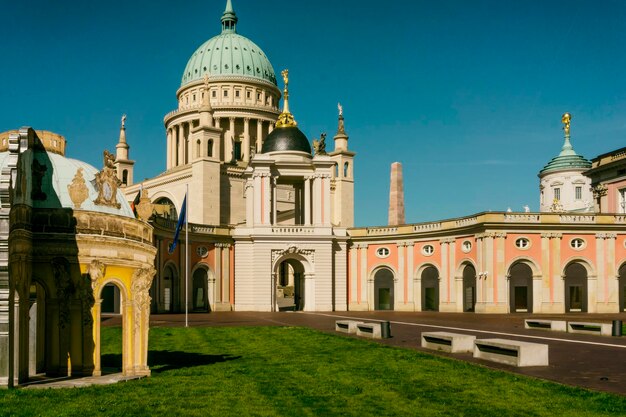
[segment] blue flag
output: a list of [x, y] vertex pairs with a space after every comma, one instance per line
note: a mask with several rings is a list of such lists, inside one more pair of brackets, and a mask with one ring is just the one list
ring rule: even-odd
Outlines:
[[171, 245], [169, 245], [168, 250], [169, 254], [173, 253], [177, 245], [180, 232], [183, 226], [186, 222], [186, 201], [187, 195], [185, 195], [178, 221], [174, 236], [173, 241]]

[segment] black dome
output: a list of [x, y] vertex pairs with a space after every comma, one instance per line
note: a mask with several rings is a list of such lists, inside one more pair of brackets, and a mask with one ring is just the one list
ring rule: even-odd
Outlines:
[[282, 151], [299, 151], [311, 154], [311, 148], [308, 140], [304, 134], [295, 126], [275, 128], [266, 138], [262, 147], [261, 153], [277, 152]]

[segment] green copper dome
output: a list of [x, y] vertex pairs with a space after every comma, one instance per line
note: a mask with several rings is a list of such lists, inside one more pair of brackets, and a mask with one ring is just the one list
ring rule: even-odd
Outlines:
[[539, 172], [539, 177], [547, 173], [566, 170], [577, 169], [587, 169], [591, 168], [591, 162], [587, 160], [582, 156], [577, 154], [574, 150], [570, 142], [569, 134], [566, 134], [564, 144], [559, 155], [555, 157]]
[[263, 51], [253, 42], [247, 38], [236, 33], [236, 24], [238, 20], [229, 0], [221, 19], [222, 23], [222, 33], [208, 40], [197, 49], [190, 58], [182, 76], [181, 87], [195, 81], [201, 80], [205, 74], [212, 76], [238, 76], [259, 79], [277, 85], [276, 78], [272, 65]]

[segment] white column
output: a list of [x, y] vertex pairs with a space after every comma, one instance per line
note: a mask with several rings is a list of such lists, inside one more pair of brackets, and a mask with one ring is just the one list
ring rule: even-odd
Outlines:
[[218, 303], [222, 301], [222, 261], [221, 263], [222, 257], [222, 248], [224, 244], [220, 243], [215, 243], [215, 256], [214, 260], [215, 270], [215, 295], [214, 293], [215, 302]]
[[313, 225], [318, 226], [321, 224], [321, 208], [320, 203], [321, 205], [320, 198], [320, 179], [319, 174], [315, 174], [313, 178], [313, 182], [312, 186], [313, 190], [312, 197], [312, 209], [313, 219], [312, 221]]
[[186, 149], [185, 156], [186, 154], [186, 159], [185, 163], [188, 164], [193, 160], [192, 155], [192, 154], [194, 147], [192, 143], [191, 142], [191, 129], [192, 125], [191, 121], [186, 123], [185, 122], [186, 130], [185, 139]]
[[257, 175], [253, 177], [253, 183], [254, 189], [253, 193], [254, 209], [254, 225], [263, 223], [262, 202], [263, 194], [261, 190], [262, 188], [262, 176]]
[[249, 162], [250, 158], [250, 139], [249, 126], [250, 118], [246, 117], [245, 119], [244, 117], [244, 132], [242, 156], [245, 162]]
[[183, 124], [179, 124], [178, 126], [177, 124], [178, 134], [179, 145], [178, 148], [178, 165], [184, 165], [185, 163], [185, 142], [186, 140], [184, 132], [184, 126]]
[[257, 129], [256, 146], [256, 150], [257, 152], [261, 152], [262, 146], [262, 128], [263, 122], [261, 119], [257, 119]]
[[271, 215], [273, 225], [277, 225], [278, 224], [277, 217], [277, 180], [276, 176], [271, 178], [272, 196], [272, 217]]
[[224, 140], [226, 141], [225, 154], [225, 162], [229, 162], [233, 160], [233, 142], [235, 138], [235, 117], [230, 117], [229, 120], [230, 124], [229, 127], [228, 138]]
[[407, 295], [408, 299], [405, 301], [409, 304], [413, 303], [413, 310], [415, 310], [414, 305], [415, 307], [415, 301], [413, 296], [412, 298], [413, 290], [413, 273], [414, 275], [413, 269], [414, 257], [413, 253], [414, 247], [414, 242], [407, 242], [407, 272], [406, 270], [407, 277]]
[[404, 298], [404, 283], [406, 278], [405, 271], [405, 253], [406, 243], [402, 242], [397, 242], [396, 245], [398, 253], [398, 273], [397, 277], [394, 277], [394, 310], [399, 310], [406, 301]]
[[306, 177], [304, 183], [304, 223], [307, 227], [311, 225], [311, 182], [310, 177]]
[[331, 221], [332, 214], [331, 213], [331, 206], [330, 183], [331, 178], [330, 175], [324, 175], [321, 179], [321, 194], [323, 202], [322, 201], [323, 219], [323, 225], [330, 226], [332, 222]]
[[171, 129], [168, 128], [166, 132], [167, 140], [167, 146], [166, 150], [167, 154], [166, 159], [166, 169], [171, 169], [172, 167], [172, 134]]

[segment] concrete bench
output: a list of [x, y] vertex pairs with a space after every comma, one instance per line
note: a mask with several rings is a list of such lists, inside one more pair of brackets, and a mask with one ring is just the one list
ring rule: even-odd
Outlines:
[[566, 321], [556, 320], [525, 319], [525, 329], [541, 329], [566, 332], [567, 328]]
[[356, 334], [357, 330], [357, 324], [362, 322], [350, 320], [337, 320], [335, 323], [335, 330], [339, 332], [342, 332], [350, 334]]
[[378, 339], [382, 339], [381, 330], [381, 323], [378, 322], [374, 323], [366, 323], [360, 322], [362, 323], [356, 323], [356, 335]]
[[421, 347], [429, 349], [438, 350], [451, 353], [472, 352], [474, 347], [475, 336], [448, 332], [423, 332], [421, 335]]
[[548, 366], [548, 345], [514, 340], [500, 339], [479, 339], [475, 340], [473, 357], [490, 361], [507, 364], [519, 367], [534, 366]]
[[612, 336], [612, 324], [608, 323], [579, 322], [567, 322], [567, 331], [570, 333], [593, 334], [597, 334], [605, 336]]

